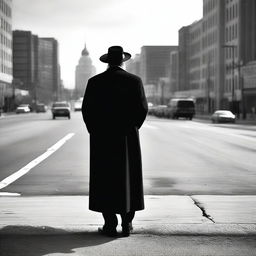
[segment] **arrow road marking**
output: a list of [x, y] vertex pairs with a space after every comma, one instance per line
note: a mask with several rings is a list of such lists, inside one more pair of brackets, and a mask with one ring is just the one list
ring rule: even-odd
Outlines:
[[47, 149], [47, 151], [29, 163], [18, 171], [9, 176], [0, 182], [0, 190], [9, 185], [27, 173], [33, 168], [37, 165], [43, 161], [55, 152], [62, 146], [70, 139], [76, 134], [72, 133], [69, 133], [55, 144], [51, 147]]

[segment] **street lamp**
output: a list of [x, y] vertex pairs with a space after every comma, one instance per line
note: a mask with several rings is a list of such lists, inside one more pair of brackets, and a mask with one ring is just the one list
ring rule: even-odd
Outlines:
[[234, 82], [234, 78], [235, 62], [235, 48], [237, 48], [237, 45], [224, 45], [221, 47], [231, 49], [232, 53], [232, 81], [231, 96], [231, 110], [233, 113], [234, 109], [234, 91], [235, 87]]

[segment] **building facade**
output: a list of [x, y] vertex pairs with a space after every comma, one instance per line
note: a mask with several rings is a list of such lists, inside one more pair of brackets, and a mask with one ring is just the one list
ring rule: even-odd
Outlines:
[[82, 50], [81, 57], [80, 57], [78, 65], [76, 66], [75, 77], [75, 96], [77, 99], [84, 96], [84, 94], [88, 80], [89, 80], [89, 78], [95, 75], [96, 71], [95, 67], [92, 65], [92, 61], [89, 55], [89, 53], [85, 45], [84, 49]]
[[189, 90], [189, 78], [188, 74], [189, 70], [189, 26], [185, 26], [180, 29], [178, 33], [179, 33], [179, 49], [178, 53], [179, 63], [179, 69], [178, 78], [179, 76], [178, 82], [179, 80], [178, 87], [178, 91], [182, 91]]
[[[225, 102], [233, 102], [233, 111], [238, 114], [242, 113], [244, 117], [246, 114], [251, 112], [252, 105], [256, 105], [256, 80], [254, 80], [255, 87], [252, 86], [252, 80], [251, 71], [255, 65], [256, 55], [256, 33], [255, 29], [256, 25], [256, 2], [253, 0], [234, 0], [232, 1], [226, 1], [225, 12], [225, 45], [228, 46], [225, 53], [225, 85], [224, 92]], [[241, 68], [245, 73], [241, 72]]]
[[13, 76], [12, 75], [12, 0], [0, 0], [0, 38], [1, 36], [0, 43], [0, 111], [7, 111], [13, 108], [14, 103], [13, 102], [13, 97], [14, 93], [12, 85]]
[[36, 94], [37, 101], [42, 102], [49, 104], [52, 101], [56, 101], [60, 99], [61, 82], [60, 77], [60, 68], [58, 60], [59, 60], [58, 51], [58, 41], [53, 38], [39, 38], [38, 43], [38, 82], [36, 85]]
[[177, 92], [179, 89], [179, 55], [179, 51], [172, 51], [170, 55], [170, 79], [169, 77], [170, 85], [170, 90], [171, 94], [174, 94], [176, 90]]
[[251, 102], [247, 107], [246, 101], [251, 101], [256, 98], [255, 92], [251, 87], [250, 81], [250, 89], [246, 87], [246, 83], [242, 83], [244, 79], [242, 69], [248, 64], [249, 66], [248, 71], [252, 68], [250, 63], [256, 60], [256, 0], [203, 0], [203, 18], [199, 21], [180, 29], [179, 34], [179, 80], [176, 95], [194, 97], [199, 108], [200, 112], [211, 113], [216, 109], [229, 109], [238, 115], [242, 112], [249, 112], [252, 104]]
[[145, 85], [148, 84], [152, 84], [157, 85], [159, 81], [159, 78], [164, 77], [169, 77], [170, 71], [170, 56], [171, 52], [176, 51], [177, 51], [178, 47], [176, 46], [144, 46], [141, 48], [140, 63], [140, 71], [142, 80]]
[[33, 105], [40, 102], [48, 104], [59, 99], [60, 79], [60, 71], [58, 55], [58, 42], [53, 38], [40, 38], [32, 33], [31, 31], [23, 31], [17, 30], [13, 32], [13, 75], [16, 89], [26, 90], [30, 96], [20, 100]]
[[134, 58], [132, 58], [126, 62], [125, 63], [125, 69], [129, 72], [138, 76], [141, 76], [140, 67], [140, 54], [136, 54]]

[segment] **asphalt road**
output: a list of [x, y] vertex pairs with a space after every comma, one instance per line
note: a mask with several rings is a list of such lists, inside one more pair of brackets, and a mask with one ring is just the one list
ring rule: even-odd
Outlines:
[[[166, 120], [149, 117], [140, 131], [143, 156], [144, 182], [145, 194], [164, 195], [194, 195], [198, 194], [231, 195], [256, 195], [256, 160], [255, 156], [256, 148], [256, 127], [236, 124], [212, 124], [195, 120], [191, 121], [183, 120]], [[45, 113], [8, 116], [0, 119], [0, 193], [7, 192], [25, 195], [83, 195], [88, 194], [89, 168], [89, 137], [84, 126], [80, 112], [72, 113], [71, 120], [63, 118], [52, 120], [49, 112]], [[21, 170], [31, 162], [36, 165], [25, 174], [15, 180], [8, 179], [5, 185], [1, 182], [11, 175]], [[41, 156], [45, 156], [45, 151], [47, 155], [45, 159], [37, 164], [34, 160]], [[66, 141], [61, 140], [70, 133], [72, 135]], [[57, 144], [60, 140], [64, 145]]]

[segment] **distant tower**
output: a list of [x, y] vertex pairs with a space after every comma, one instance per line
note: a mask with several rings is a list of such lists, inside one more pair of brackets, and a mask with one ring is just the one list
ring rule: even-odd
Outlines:
[[90, 57], [89, 58], [89, 53], [85, 45], [84, 49], [82, 50], [81, 57], [80, 57], [78, 65], [76, 66], [75, 85], [75, 89], [77, 98], [82, 97], [84, 94], [85, 89], [89, 78], [95, 75], [96, 71], [95, 67], [92, 65], [92, 61]]

